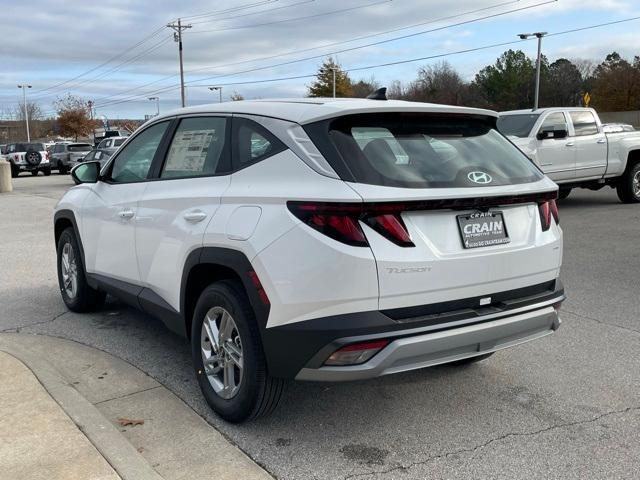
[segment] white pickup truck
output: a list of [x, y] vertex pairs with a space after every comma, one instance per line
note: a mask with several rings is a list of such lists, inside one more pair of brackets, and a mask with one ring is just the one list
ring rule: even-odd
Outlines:
[[605, 186], [616, 188], [619, 199], [625, 203], [640, 203], [640, 131], [624, 131], [609, 133], [605, 131], [595, 110], [588, 108], [544, 108], [533, 110], [520, 110], [501, 112], [498, 121], [498, 129], [528, 156], [553, 180], [560, 186], [560, 198], [566, 198], [573, 188], [579, 187], [597, 190]]

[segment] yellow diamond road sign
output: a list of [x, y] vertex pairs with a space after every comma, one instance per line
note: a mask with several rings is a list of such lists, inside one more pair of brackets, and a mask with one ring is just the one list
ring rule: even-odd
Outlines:
[[583, 102], [585, 106], [585, 107], [589, 107], [590, 101], [591, 101], [591, 97], [589, 93], [587, 91], [583, 96]]

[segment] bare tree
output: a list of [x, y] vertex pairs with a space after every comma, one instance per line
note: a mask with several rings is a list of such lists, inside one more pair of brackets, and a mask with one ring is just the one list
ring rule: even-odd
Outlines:
[[241, 101], [245, 99], [243, 95], [242, 95], [236, 91], [234, 91], [234, 93], [230, 96], [230, 100], [233, 101]]
[[368, 79], [361, 79], [354, 83], [352, 83], [352, 91], [351, 93], [354, 98], [366, 98], [370, 94], [376, 90], [380, 88], [380, 85], [373, 75]]
[[95, 127], [96, 122], [91, 119], [89, 105], [87, 101], [79, 97], [68, 94], [67, 96], [58, 99], [55, 103], [56, 109], [58, 113], [58, 126], [60, 134], [64, 136], [73, 136], [77, 142], [78, 136], [88, 136]]

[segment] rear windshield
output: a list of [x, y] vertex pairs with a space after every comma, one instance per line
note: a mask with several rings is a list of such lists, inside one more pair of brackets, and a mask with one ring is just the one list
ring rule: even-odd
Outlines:
[[[323, 141], [317, 124], [307, 130], [318, 147], [342, 177], [359, 183], [410, 188], [441, 188], [506, 185], [533, 182], [543, 178], [542, 173], [513, 145], [504, 138], [493, 126], [491, 120], [482, 117], [452, 116], [396, 113], [390, 114], [364, 114], [341, 117], [328, 123], [329, 144], [337, 151], [337, 158]], [[343, 162], [342, 168], [335, 161]]]
[[40, 143], [22, 143], [20, 144], [16, 144], [15, 152], [24, 152], [33, 150], [34, 151], [45, 151], [44, 144]]
[[73, 145], [68, 145], [68, 151], [73, 152], [77, 152], [88, 151], [92, 150], [92, 146], [88, 144], [71, 144]]
[[497, 122], [497, 128], [504, 136], [513, 136], [523, 138], [528, 137], [533, 127], [539, 116], [539, 114], [515, 114], [513, 115], [501, 115]]

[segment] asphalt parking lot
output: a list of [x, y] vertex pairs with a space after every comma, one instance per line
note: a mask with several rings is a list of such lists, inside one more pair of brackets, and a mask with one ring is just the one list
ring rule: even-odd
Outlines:
[[57, 289], [51, 213], [57, 200], [71, 184], [70, 176], [14, 178], [14, 193], [0, 196], [0, 279], [0, 330], [42, 334], [66, 338], [105, 350], [137, 366], [166, 386], [277, 478], [287, 479], [558, 478], [637, 478], [640, 470], [640, 292], [639, 274], [640, 205], [620, 205], [613, 190], [576, 191], [560, 205], [561, 224], [566, 235], [562, 278], [569, 298], [564, 305], [561, 329], [551, 337], [498, 353], [487, 361], [465, 368], [440, 367], [349, 384], [292, 383], [274, 416], [241, 426], [226, 425], [212, 414], [202, 398], [191, 369], [188, 343], [168, 332], [160, 322], [112, 300], [103, 311], [88, 316], [67, 312]]

